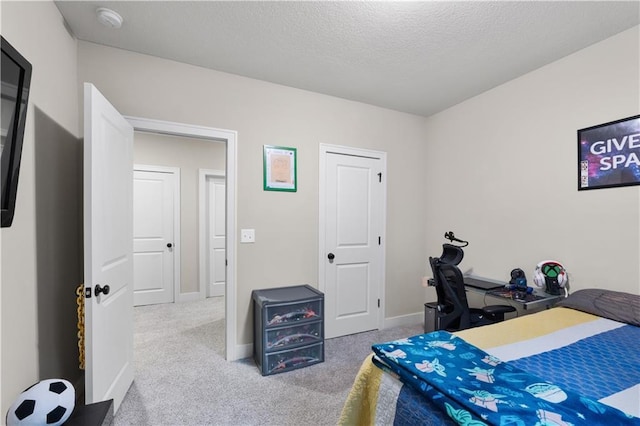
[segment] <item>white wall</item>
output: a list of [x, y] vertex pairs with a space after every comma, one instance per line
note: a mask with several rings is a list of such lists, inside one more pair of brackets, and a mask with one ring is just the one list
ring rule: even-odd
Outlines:
[[640, 294], [639, 258], [639, 188], [635, 187], [577, 191], [577, 129], [639, 114], [640, 108], [640, 30], [636, 27], [498, 87], [427, 119], [427, 162], [428, 202], [426, 239], [429, 253], [439, 254], [444, 232], [450, 230], [470, 241], [461, 267], [483, 276], [507, 280], [512, 268], [521, 267], [530, 279], [536, 262], [552, 258], [563, 263], [569, 272], [572, 290], [594, 286]]
[[135, 132], [134, 143], [134, 164], [140, 164], [173, 167], [180, 167], [181, 198], [180, 196], [181, 213], [180, 217], [181, 257], [180, 269], [181, 275], [181, 293], [199, 292], [199, 286], [198, 261], [199, 257], [198, 220], [198, 169], [202, 168], [220, 170], [225, 170], [225, 144], [206, 140], [140, 132]]
[[[79, 79], [93, 83], [125, 115], [150, 118], [238, 131], [238, 187], [237, 227], [256, 229], [256, 243], [237, 245], [238, 345], [252, 342], [251, 290], [255, 289], [306, 283], [318, 287], [318, 144], [325, 143], [366, 148], [388, 152], [388, 193], [386, 301], [386, 317], [420, 312], [424, 292], [419, 282], [426, 269], [424, 255], [425, 212], [424, 171], [424, 118], [318, 94], [80, 41], [79, 46]], [[265, 143], [298, 148], [298, 193], [264, 192], [262, 184], [262, 147]]]
[[[35, 123], [36, 109], [75, 137], [79, 136], [79, 123], [77, 94], [77, 43], [66, 31], [62, 22], [62, 18], [53, 2], [9, 2], [3, 1], [1, 5], [2, 34], [33, 66], [32, 80], [19, 181], [15, 218], [11, 227], [0, 230], [2, 242], [1, 269], [2, 343], [1, 384], [2, 417], [19, 392], [39, 380], [39, 356], [59, 356], [55, 353], [47, 353], [48, 348], [39, 346], [37, 305], [38, 299], [37, 289], [39, 285], [54, 285], [50, 277], [38, 276], [36, 220], [36, 194], [35, 143], [47, 143], [46, 135], [36, 134]], [[71, 196], [52, 187], [61, 197]], [[68, 283], [73, 287], [80, 283]], [[75, 294], [68, 295], [75, 300]]]

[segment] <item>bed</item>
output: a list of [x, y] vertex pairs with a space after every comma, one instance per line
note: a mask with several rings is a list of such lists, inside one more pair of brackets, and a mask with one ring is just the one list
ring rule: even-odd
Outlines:
[[640, 425], [640, 296], [598, 289], [588, 289], [575, 292], [554, 308], [500, 323], [454, 333], [440, 331], [372, 345], [373, 354], [365, 359], [346, 400], [339, 423], [343, 425], [386, 425], [396, 424], [445, 425], [451, 424], [480, 425], [484, 424], [521, 425], [625, 424]]

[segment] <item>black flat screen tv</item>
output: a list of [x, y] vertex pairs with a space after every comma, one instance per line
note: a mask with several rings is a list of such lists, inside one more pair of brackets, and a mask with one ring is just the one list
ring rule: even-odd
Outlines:
[[14, 216], [23, 141], [32, 68], [30, 63], [2, 37], [1, 42], [1, 59], [0, 63], [1, 77], [0, 118], [1, 136], [1, 161], [0, 168], [2, 192], [1, 197], [1, 227], [10, 227]]

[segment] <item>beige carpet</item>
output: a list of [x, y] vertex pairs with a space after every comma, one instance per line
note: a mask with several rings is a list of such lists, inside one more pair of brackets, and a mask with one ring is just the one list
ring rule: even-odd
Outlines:
[[335, 425], [348, 392], [361, 363], [369, 353], [372, 344], [422, 333], [422, 325], [362, 333], [325, 341], [325, 362], [297, 370], [263, 377], [251, 358], [228, 363], [224, 358], [224, 298], [212, 298], [196, 302], [139, 307], [135, 309], [135, 333], [134, 340], [136, 373], [134, 382], [114, 419], [114, 425]]

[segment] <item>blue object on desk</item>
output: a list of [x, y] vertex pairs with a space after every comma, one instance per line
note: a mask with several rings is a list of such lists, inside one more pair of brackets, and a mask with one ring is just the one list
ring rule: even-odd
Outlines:
[[526, 278], [522, 277], [520, 278], [516, 278], [515, 281], [515, 287], [523, 291], [527, 289], [527, 282]]

